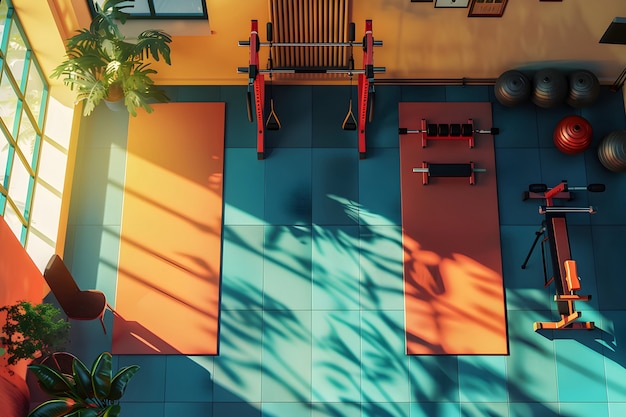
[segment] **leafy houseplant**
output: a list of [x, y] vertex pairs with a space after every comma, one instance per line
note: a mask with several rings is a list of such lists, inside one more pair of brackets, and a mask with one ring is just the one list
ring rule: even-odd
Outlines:
[[84, 101], [83, 115], [88, 116], [102, 100], [114, 101], [123, 99], [126, 107], [131, 115], [136, 116], [136, 109], [142, 107], [148, 112], [152, 111], [150, 102], [169, 102], [166, 93], [155, 85], [151, 77], [157, 71], [149, 67], [151, 62], [143, 61], [151, 58], [158, 62], [162, 57], [164, 62], [171, 66], [169, 42], [173, 39], [166, 32], [159, 30], [146, 30], [139, 34], [135, 42], [129, 42], [122, 33], [117, 22], [124, 24], [130, 14], [122, 10], [132, 6], [133, 0], [105, 0], [101, 6], [95, 1], [95, 14], [89, 28], [82, 28], [66, 42], [67, 53], [66, 58], [50, 75], [54, 78], [63, 78], [63, 83], [78, 92], [77, 101]]
[[5, 353], [9, 355], [7, 361], [8, 365], [15, 365], [20, 359], [31, 359], [42, 358], [63, 348], [69, 337], [70, 324], [62, 318], [60, 310], [50, 303], [43, 303], [34, 305], [26, 301], [22, 301], [13, 305], [0, 307], [0, 312], [6, 312], [6, 321], [2, 328], [2, 335], [0, 335], [0, 342], [4, 347]]
[[127, 384], [140, 368], [136, 364], [122, 368], [114, 375], [112, 371], [112, 357], [110, 353], [104, 352], [97, 357], [90, 370], [81, 360], [74, 358], [72, 365], [72, 375], [63, 374], [52, 368], [41, 364], [30, 365], [29, 369], [34, 373], [42, 390], [53, 397], [35, 408], [29, 413], [29, 417], [61, 417], [66, 416], [79, 417], [117, 417], [122, 409], [119, 402], [124, 393]]

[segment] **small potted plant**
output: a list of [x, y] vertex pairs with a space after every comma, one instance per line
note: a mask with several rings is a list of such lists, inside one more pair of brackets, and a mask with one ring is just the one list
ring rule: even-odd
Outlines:
[[30, 360], [44, 358], [52, 353], [63, 349], [69, 338], [70, 324], [61, 315], [60, 310], [50, 303], [43, 303], [34, 305], [26, 301], [22, 301], [12, 305], [0, 307], [0, 312], [6, 313], [6, 320], [1, 329], [0, 343], [3, 347], [4, 354], [8, 355], [7, 360], [7, 365], [16, 365], [21, 359]]
[[156, 86], [151, 76], [158, 72], [150, 67], [150, 58], [156, 61], [163, 59], [166, 64], [171, 65], [169, 44], [172, 40], [170, 35], [160, 30], [146, 30], [139, 34], [134, 42], [130, 42], [120, 30], [118, 23], [124, 24], [130, 15], [123, 10], [131, 6], [134, 0], [105, 0], [101, 6], [95, 1], [95, 14], [89, 28], [82, 28], [66, 42], [67, 53], [66, 58], [50, 75], [54, 78], [62, 78], [65, 85], [78, 92], [77, 101], [84, 101], [83, 115], [88, 116], [101, 101], [112, 102], [123, 102], [130, 114], [136, 116], [137, 108], [143, 108], [148, 112], [152, 111], [150, 102], [166, 102], [170, 100], [164, 91]]
[[35, 364], [28, 367], [35, 375], [42, 390], [53, 397], [32, 410], [28, 417], [100, 416], [117, 417], [122, 409], [119, 403], [125, 391], [127, 384], [139, 369], [138, 365], [126, 366], [113, 375], [112, 369], [112, 354], [104, 352], [97, 357], [90, 370], [83, 362], [76, 358], [72, 361], [72, 375], [66, 375], [46, 365]]

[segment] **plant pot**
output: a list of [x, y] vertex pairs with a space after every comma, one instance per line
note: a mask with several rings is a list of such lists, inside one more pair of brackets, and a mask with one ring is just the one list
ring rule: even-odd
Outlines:
[[117, 112], [126, 110], [124, 99], [124, 94], [123, 90], [119, 84], [111, 84], [108, 89], [107, 95], [104, 101], [109, 110]]

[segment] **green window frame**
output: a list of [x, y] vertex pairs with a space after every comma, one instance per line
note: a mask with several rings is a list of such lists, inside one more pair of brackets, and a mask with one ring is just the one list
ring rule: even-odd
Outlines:
[[34, 192], [39, 166], [44, 126], [48, 100], [49, 87], [30, 45], [10, 0], [1, 0], [0, 6], [0, 216], [3, 216], [22, 244], [26, 246], [30, 226]]

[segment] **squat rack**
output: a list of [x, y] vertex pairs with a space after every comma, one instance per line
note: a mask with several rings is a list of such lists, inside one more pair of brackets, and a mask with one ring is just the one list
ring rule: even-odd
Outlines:
[[[353, 42], [354, 23], [350, 24], [351, 40], [347, 42], [261, 42], [258, 33], [258, 20], [251, 20], [251, 29], [249, 41], [238, 41], [238, 46], [249, 46], [249, 67], [237, 67], [238, 73], [248, 73], [247, 107], [249, 121], [253, 122], [253, 107], [257, 122], [257, 158], [261, 160], [265, 158], [264, 130], [265, 79], [263, 74], [283, 73], [300, 74], [304, 73], [327, 74], [358, 74], [358, 150], [360, 159], [364, 159], [366, 155], [366, 143], [365, 130], [369, 109], [369, 122], [373, 118], [374, 84], [374, 73], [385, 72], [385, 67], [374, 67], [373, 60], [373, 46], [382, 46], [382, 41], [374, 41], [371, 20], [365, 20], [365, 34], [362, 42]], [[278, 68], [260, 69], [258, 52], [261, 46], [321, 47], [354, 46], [363, 46], [363, 69], [357, 69], [349, 68], [345, 69], [307, 68]], [[271, 33], [271, 23], [268, 23], [268, 33]]]

